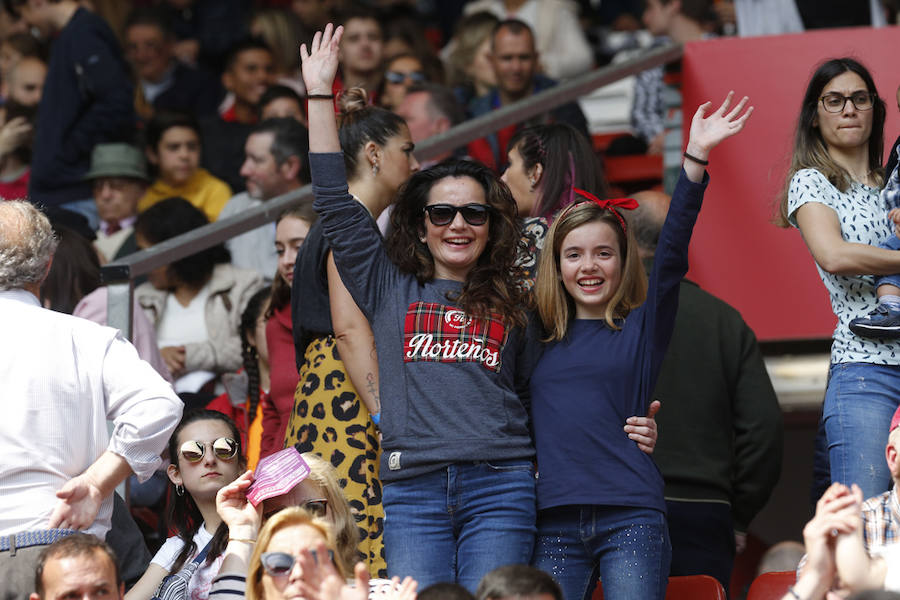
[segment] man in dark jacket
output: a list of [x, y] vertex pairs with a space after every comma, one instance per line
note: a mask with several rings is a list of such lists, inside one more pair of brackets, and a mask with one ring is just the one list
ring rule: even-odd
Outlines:
[[[509, 19], [496, 24], [492, 37], [491, 62], [498, 85], [486, 95], [474, 99], [468, 108], [472, 117], [477, 117], [535, 94], [555, 85], [555, 81], [537, 73], [539, 58], [535, 46], [533, 33], [527, 24], [517, 19]], [[499, 173], [503, 171], [507, 163], [507, 143], [517, 128], [547, 122], [563, 122], [573, 126], [590, 139], [587, 122], [577, 103], [567, 103], [529, 121], [509, 126], [469, 144], [468, 154]]]
[[87, 216], [92, 225], [96, 228], [96, 211], [89, 182], [83, 179], [89, 167], [91, 152], [96, 144], [129, 138], [134, 128], [133, 89], [121, 49], [111, 29], [101, 17], [81, 7], [76, 0], [4, 0], [5, 8], [13, 14], [20, 14], [25, 21], [53, 41], [43, 95], [39, 106], [33, 150], [29, 194], [32, 202], [73, 210]]
[[[764, 506], [780, 476], [783, 446], [780, 408], [755, 337], [736, 310], [688, 280], [682, 280], [674, 332], [652, 397], [663, 405], [656, 418], [661, 432], [653, 457], [664, 478], [667, 515], [672, 546], [671, 575], [708, 574], [718, 579], [727, 591], [737, 544], [743, 543], [749, 523]], [[643, 261], [651, 264], [669, 205], [668, 196], [657, 191], [634, 194], [640, 205], [629, 217]]]

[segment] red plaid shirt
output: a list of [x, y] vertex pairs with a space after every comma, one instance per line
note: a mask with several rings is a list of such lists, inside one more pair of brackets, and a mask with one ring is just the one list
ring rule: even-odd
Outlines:
[[404, 324], [404, 362], [417, 362], [421, 361], [453, 363], [464, 362], [476, 362], [496, 373], [500, 372], [502, 350], [507, 340], [508, 332], [500, 315], [492, 314], [485, 318], [473, 318], [456, 307], [418, 301], [409, 305]]

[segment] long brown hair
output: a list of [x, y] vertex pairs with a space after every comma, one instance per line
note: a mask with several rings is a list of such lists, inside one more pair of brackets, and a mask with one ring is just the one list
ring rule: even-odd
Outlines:
[[524, 326], [529, 298], [523, 285], [524, 273], [515, 265], [522, 232], [517, 221], [516, 204], [508, 188], [485, 166], [468, 160], [448, 159], [426, 170], [415, 173], [400, 190], [399, 198], [391, 215], [391, 232], [386, 241], [387, 253], [400, 270], [413, 275], [423, 284], [436, 276], [434, 259], [426, 244], [420, 238], [424, 229], [425, 208], [432, 187], [445, 178], [470, 177], [482, 187], [487, 203], [492, 209], [490, 217], [487, 244], [466, 278], [458, 298], [449, 298], [468, 314], [475, 316], [485, 316], [490, 312], [498, 312], [509, 325]]
[[547, 334], [545, 341], [558, 341], [565, 337], [570, 322], [575, 316], [574, 302], [562, 283], [560, 267], [561, 247], [567, 235], [577, 228], [592, 222], [602, 222], [610, 226], [615, 233], [622, 258], [622, 275], [620, 284], [606, 306], [604, 318], [608, 326], [614, 329], [620, 328], [616, 321], [623, 319], [635, 308], [645, 301], [647, 292], [647, 278], [638, 256], [636, 242], [630, 229], [624, 229], [618, 216], [609, 208], [603, 208], [592, 202], [582, 202], [564, 210], [551, 226], [540, 260], [535, 287], [537, 310]]
[[791, 180], [798, 170], [810, 168], [820, 171], [836, 189], [846, 193], [852, 182], [852, 176], [831, 158], [819, 127], [815, 124], [822, 91], [831, 80], [846, 72], [853, 72], [862, 78], [869, 93], [875, 97], [871, 132], [868, 145], [868, 167], [879, 183], [883, 177], [882, 161], [883, 145], [883, 134], [886, 111], [885, 103], [878, 94], [874, 81], [866, 68], [860, 62], [848, 57], [826, 60], [816, 69], [806, 89], [796, 130], [791, 163], [784, 186], [779, 196], [779, 202], [774, 221], [779, 227], [789, 227], [788, 212], [788, 194]]
[[[271, 291], [271, 299], [265, 313], [265, 318], [268, 319], [272, 317], [274, 313], [290, 303], [291, 295], [291, 285], [284, 280], [277, 269], [272, 282]], [[318, 215], [312, 208], [312, 203], [304, 203], [304, 204], [288, 209], [281, 213], [275, 222], [276, 227], [283, 219], [287, 217], [299, 219], [304, 221], [311, 227], [313, 223], [317, 220]]]

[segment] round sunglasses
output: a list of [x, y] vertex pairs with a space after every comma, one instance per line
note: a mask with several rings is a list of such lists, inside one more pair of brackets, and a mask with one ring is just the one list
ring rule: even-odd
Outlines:
[[434, 204], [425, 206], [423, 210], [428, 214], [429, 219], [434, 226], [445, 226], [450, 224], [455, 218], [458, 212], [462, 215], [463, 219], [470, 225], [477, 226], [484, 225], [487, 221], [492, 207], [486, 204], [471, 203], [462, 206], [458, 206], [447, 204]]
[[[228, 460], [232, 459], [237, 455], [239, 444], [234, 439], [226, 437], [221, 437], [209, 443], [215, 456], [222, 460]], [[199, 462], [203, 459], [208, 443], [197, 440], [184, 441], [180, 448], [181, 456], [187, 461], [193, 463]]]
[[[297, 559], [295, 556], [284, 552], [265, 552], [260, 555], [261, 564], [266, 572], [273, 577], [283, 577], [289, 575]], [[315, 549], [310, 549], [309, 551], [315, 563], [319, 564], [317, 553]], [[334, 551], [329, 548], [328, 553], [329, 561], [334, 562]]]

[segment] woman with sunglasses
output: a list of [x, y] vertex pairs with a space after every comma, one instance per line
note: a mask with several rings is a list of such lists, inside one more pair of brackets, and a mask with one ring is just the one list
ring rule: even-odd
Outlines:
[[876, 247], [891, 235], [895, 227], [888, 218], [886, 202], [878, 196], [884, 173], [881, 168], [886, 108], [867, 69], [852, 58], [836, 58], [820, 64], [808, 84], [801, 106], [787, 183], [781, 195], [776, 222], [783, 227], [798, 227], [827, 289], [837, 321], [833, 336], [830, 371], [822, 413], [832, 481], [847, 485], [858, 484], [867, 498], [886, 491], [892, 480], [883, 458], [887, 437], [887, 424], [900, 402], [900, 340], [864, 337], [853, 333], [850, 321], [864, 316], [877, 306], [875, 276], [900, 273], [900, 245], [890, 249]]
[[448, 161], [414, 174], [402, 188], [391, 216], [392, 230], [384, 247], [364, 208], [348, 193], [340, 145], [328, 98], [338, 62], [338, 43], [344, 29], [328, 27], [314, 36], [311, 49], [301, 48], [304, 79], [310, 94], [310, 156], [316, 200], [314, 204], [343, 283], [372, 326], [378, 350], [383, 448], [380, 467], [385, 513], [385, 546], [389, 575], [413, 576], [423, 587], [439, 581], [458, 581], [474, 592], [480, 577], [497, 566], [529, 561], [535, 532], [533, 452], [528, 425], [527, 406], [518, 393], [527, 391], [527, 377], [540, 349], [525, 333], [527, 294], [515, 263], [520, 233], [514, 201], [506, 186], [483, 165], [467, 161]]
[[187, 589], [187, 598], [198, 600], [207, 598], [212, 581], [218, 572], [229, 536], [228, 530], [216, 510], [216, 495], [221, 488], [235, 480], [246, 467], [240, 440], [240, 434], [234, 422], [220, 412], [208, 410], [198, 410], [186, 414], [173, 433], [168, 446], [171, 463], [166, 471], [173, 488], [170, 494], [169, 523], [177, 532], [176, 536], [168, 538], [152, 560], [146, 572], [126, 596], [126, 600], [145, 600], [157, 595], [165, 577], [192, 565], [201, 553], [206, 553], [190, 577]]
[[539, 474], [537, 481], [538, 532], [533, 563], [559, 581], [567, 600], [590, 598], [599, 572], [606, 599], [664, 598], [671, 556], [661, 475], [653, 462], [620, 427], [625, 416], [645, 413], [674, 327], [680, 281], [688, 269], [688, 245], [708, 180], [705, 170], [711, 149], [741, 130], [752, 111], [745, 97], [732, 109], [730, 92], [721, 106], [707, 116], [711, 102], [700, 106], [693, 118], [682, 171], [660, 239], [649, 284], [639, 258], [634, 235], [618, 210], [638, 207], [633, 199], [601, 200], [588, 191], [574, 189], [575, 203], [564, 209], [551, 225], [538, 268], [534, 297], [548, 343], [530, 379], [531, 407]]
[[413, 85], [417, 85], [433, 80], [426, 72], [425, 63], [413, 54], [403, 53], [390, 58], [385, 64], [385, 71], [377, 97], [381, 106], [389, 110], [396, 110], [406, 95], [408, 88]]

